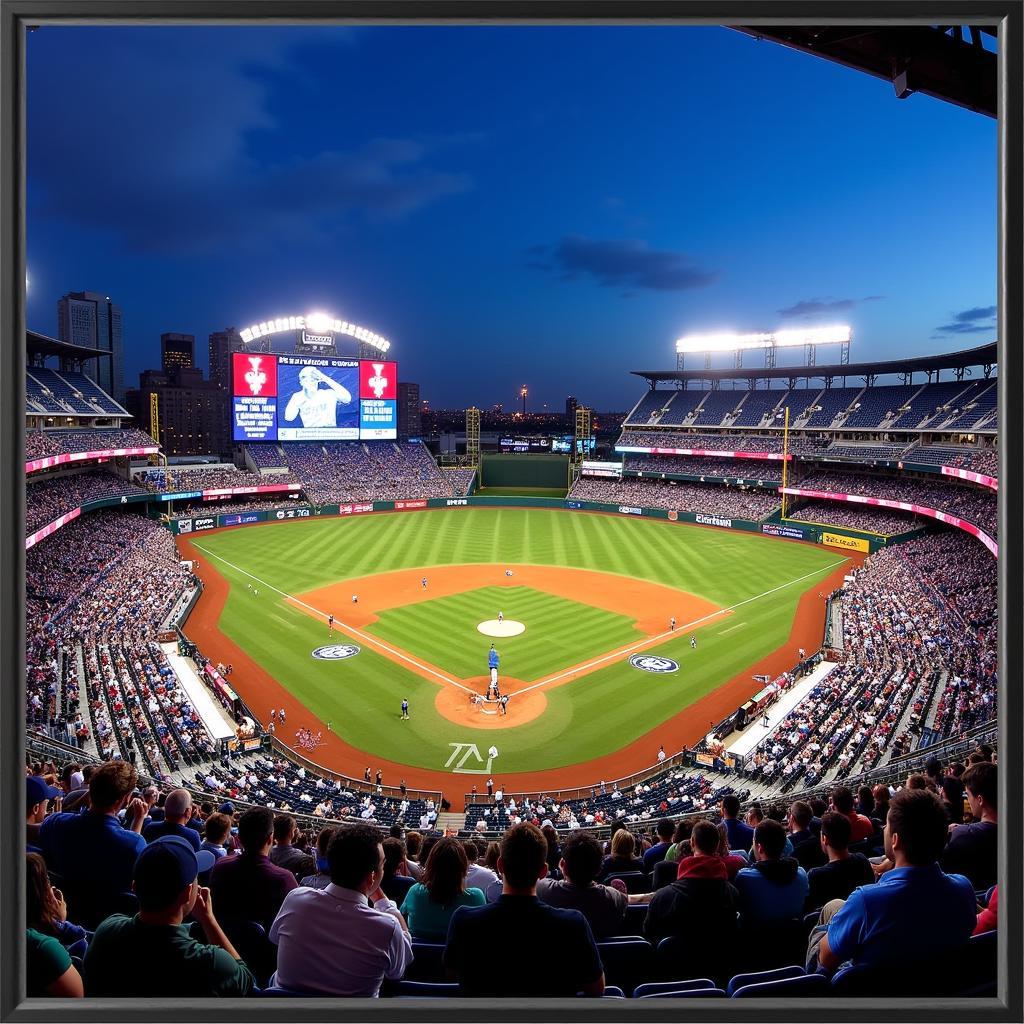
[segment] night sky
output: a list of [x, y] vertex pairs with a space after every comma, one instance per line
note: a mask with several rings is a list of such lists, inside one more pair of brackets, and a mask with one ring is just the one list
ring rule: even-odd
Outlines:
[[391, 338], [402, 380], [417, 380], [434, 408], [517, 403], [518, 386], [530, 385], [530, 408], [561, 408], [568, 393], [601, 410], [629, 408], [644, 387], [628, 370], [675, 366], [674, 340], [683, 333], [845, 322], [854, 326], [853, 360], [948, 351], [995, 338], [997, 130], [994, 120], [924, 96], [898, 101], [887, 82], [726, 29], [689, 27], [291, 27], [45, 27], [28, 36], [28, 327], [56, 336], [56, 300], [69, 290], [107, 294], [123, 308], [129, 388], [141, 369], [158, 365], [160, 332], [193, 332], [203, 367], [209, 332], [320, 309]]

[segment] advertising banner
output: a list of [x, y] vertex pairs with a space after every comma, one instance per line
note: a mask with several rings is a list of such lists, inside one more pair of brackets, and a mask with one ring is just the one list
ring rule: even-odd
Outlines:
[[695, 514], [694, 518], [694, 522], [703, 525], [707, 525], [730, 529], [733, 529], [733, 521], [730, 519], [712, 515]]
[[998, 491], [998, 479], [989, 475], [981, 474], [956, 467], [952, 467], [944, 465], [940, 467], [942, 475], [956, 476], [955, 477], [983, 485], [993, 490]]
[[195, 517], [193, 520], [193, 531], [198, 532], [214, 529], [216, 526], [216, 517], [210, 516], [205, 517]]
[[835, 534], [823, 531], [821, 537], [821, 543], [830, 546], [847, 550], [861, 551], [866, 553], [870, 551], [870, 543], [867, 539]]
[[[778, 461], [783, 461], [783, 453], [778, 453], [712, 450], [687, 448], [668, 448], [637, 446], [615, 445], [615, 451], [620, 452], [642, 454], [697, 456], [719, 457], [729, 459], [748, 459]], [[786, 458], [790, 461], [794, 458], [790, 453]]]
[[422, 509], [427, 507], [427, 500], [424, 499], [417, 500], [395, 501], [393, 507], [397, 510]]
[[373, 502], [369, 503], [343, 504], [338, 506], [338, 514], [343, 516], [370, 512], [374, 511]]
[[807, 539], [808, 531], [802, 528], [782, 524], [772, 523], [766, 523], [761, 526], [762, 533], [767, 535], [792, 539], [801, 540]]
[[630, 515], [643, 515], [643, 509], [639, 507], [623, 506], [622, 505], [618, 506], [618, 513]]
[[24, 470], [27, 474], [43, 469], [74, 462], [109, 458], [138, 456], [154, 454], [159, 450], [158, 445], [154, 442], [152, 446], [110, 449], [70, 453], [64, 453], [52, 456], [26, 461]]
[[232, 357], [232, 405], [233, 439], [237, 441], [277, 441], [277, 357], [265, 354], [251, 354], [244, 352], [233, 352]]

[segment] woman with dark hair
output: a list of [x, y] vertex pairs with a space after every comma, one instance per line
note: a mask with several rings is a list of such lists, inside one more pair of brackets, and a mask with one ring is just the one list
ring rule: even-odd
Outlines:
[[884, 826], [888, 813], [890, 798], [889, 787], [883, 784], [879, 784], [873, 787], [872, 793], [875, 805], [875, 812], [873, 817], [881, 820]]
[[500, 856], [500, 844], [496, 841], [492, 840], [488, 842], [483, 858], [483, 865], [497, 874], [497, 863]]
[[864, 785], [857, 790], [857, 800], [855, 808], [855, 812], [870, 818], [875, 817], [875, 800], [870, 786]]
[[329, 864], [327, 858], [327, 849], [337, 829], [334, 825], [322, 828], [317, 838], [315, 858], [316, 872], [302, 878], [300, 884], [305, 887], [323, 890], [331, 883]]
[[408, 924], [410, 933], [416, 939], [429, 942], [445, 942], [449, 923], [453, 913], [460, 906], [483, 906], [485, 902], [484, 892], [478, 888], [464, 888], [469, 863], [464, 849], [458, 839], [446, 836], [438, 839], [431, 847], [424, 869], [422, 881], [413, 885], [408, 891], [400, 909]]
[[27, 857], [26, 902], [26, 926], [44, 935], [55, 938], [65, 947], [70, 955], [84, 958], [88, 945], [86, 929], [67, 921], [67, 907], [62, 893], [51, 886], [43, 856], [31, 852]]
[[666, 853], [665, 860], [668, 862], [678, 862], [681, 856], [681, 847], [683, 843], [689, 840], [691, 835], [693, 822], [685, 819], [677, 822], [675, 828], [672, 839], [672, 843]]
[[547, 862], [549, 874], [556, 878], [560, 877], [559, 866], [559, 861], [561, 857], [561, 852], [556, 829], [552, 825], [548, 824], [543, 826], [541, 830], [547, 842], [548, 853], [547, 854]]

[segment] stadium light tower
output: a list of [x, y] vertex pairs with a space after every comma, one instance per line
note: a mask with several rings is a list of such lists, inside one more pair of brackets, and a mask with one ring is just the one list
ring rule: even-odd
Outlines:
[[526, 413], [526, 401], [528, 394], [528, 389], [525, 384], [521, 386], [520, 392], [520, 396], [522, 400], [522, 412], [525, 419]]

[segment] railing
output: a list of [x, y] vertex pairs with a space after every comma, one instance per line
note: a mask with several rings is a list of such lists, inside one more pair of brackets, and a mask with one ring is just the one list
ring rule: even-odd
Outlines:
[[[270, 742], [275, 752], [280, 754], [297, 765], [315, 774], [333, 782], [340, 781], [353, 791], [377, 795], [378, 787], [372, 783], [368, 783], [364, 780], [357, 780], [340, 773], [325, 768], [291, 748], [275, 735]], [[380, 786], [380, 795], [400, 800], [404, 798], [409, 800], [432, 799], [439, 805], [442, 795], [439, 791], [418, 790], [406, 787], [404, 795], [399, 787]]]

